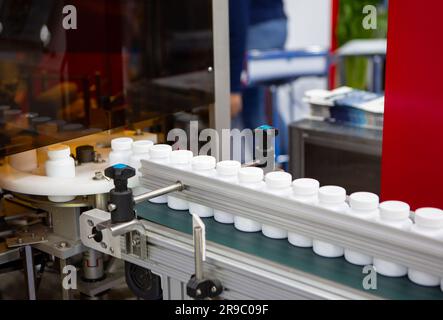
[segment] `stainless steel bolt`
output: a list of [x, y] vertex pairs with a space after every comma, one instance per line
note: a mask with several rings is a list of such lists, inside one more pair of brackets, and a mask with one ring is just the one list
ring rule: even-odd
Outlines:
[[197, 289], [196, 291], [196, 295], [199, 296], [201, 296], [202, 293], [200, 289]]
[[212, 294], [213, 293], [216, 293], [217, 291], [216, 285], [215, 287], [214, 285], [211, 289]]
[[110, 247], [109, 249], [112, 254], [114, 253], [114, 251], [113, 247]]
[[100, 243], [100, 244], [103, 249], [106, 249], [107, 248], [107, 244], [103, 242]]
[[115, 210], [116, 210], [117, 206], [114, 204], [110, 203], [108, 206], [108, 211], [111, 212]]
[[91, 227], [95, 226], [94, 225], [94, 222], [92, 220], [88, 219], [87, 222], [87, 224]]

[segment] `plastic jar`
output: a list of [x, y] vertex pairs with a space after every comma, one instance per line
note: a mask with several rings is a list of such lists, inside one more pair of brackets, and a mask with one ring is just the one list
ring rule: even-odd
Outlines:
[[[293, 199], [300, 202], [313, 205], [318, 205], [318, 193], [320, 185], [318, 181], [314, 179], [304, 178], [293, 181], [292, 185], [293, 193], [291, 197]], [[312, 239], [308, 237], [296, 233], [288, 232], [288, 241], [293, 245], [299, 247], [307, 248], [312, 247]]]
[[[216, 178], [222, 181], [235, 184], [238, 184], [238, 173], [241, 167], [241, 163], [237, 161], [232, 161], [228, 160], [224, 161], [218, 163], [216, 167]], [[217, 222], [225, 224], [234, 224], [234, 215], [230, 213], [219, 210], [214, 210], [214, 218]]]
[[[324, 186], [319, 189], [319, 207], [320, 207], [340, 213], [347, 214], [345, 213], [350, 209], [346, 202], [346, 191], [344, 188], [337, 186]], [[344, 250], [342, 247], [329, 243], [319, 240], [313, 240], [313, 251], [317, 254], [321, 256], [331, 258], [340, 257], [344, 255]]]
[[[409, 231], [413, 223], [409, 217], [410, 211], [410, 206], [406, 203], [399, 201], [385, 201], [380, 204], [379, 209], [379, 216], [375, 219], [378, 223], [389, 226], [393, 228]], [[404, 277], [407, 273], [407, 267], [399, 264], [374, 257], [373, 264], [377, 272], [382, 275], [390, 277]]]
[[133, 139], [125, 137], [121, 138], [116, 138], [111, 141], [111, 148], [112, 150], [109, 155], [109, 165], [112, 166], [116, 164], [122, 164], [129, 165], [129, 161], [132, 153], [132, 149]]
[[[350, 195], [349, 201], [350, 205], [350, 209], [348, 210], [348, 214], [355, 217], [366, 220], [375, 221], [379, 214], [378, 205], [379, 207], [379, 197], [375, 194], [367, 192], [357, 192]], [[373, 257], [350, 249], [345, 249], [344, 255], [346, 260], [351, 263], [356, 265], [363, 266], [369, 265], [373, 263]]]
[[[292, 192], [291, 183], [292, 185], [292, 175], [288, 173], [284, 172], [279, 172], [277, 171], [266, 174], [265, 179], [265, 187], [264, 191], [271, 194], [278, 196], [287, 198], [291, 196]], [[262, 232], [266, 237], [274, 239], [286, 239], [288, 236], [288, 231], [272, 226], [266, 225], [262, 225]]]
[[[169, 162], [170, 155], [172, 151], [172, 147], [170, 145], [164, 144], [156, 144], [158, 145], [153, 145], [149, 150], [149, 155], [150, 159], [149, 160], [155, 163], [164, 164], [166, 165], [170, 163]], [[148, 200], [152, 203], [160, 204], [164, 204], [167, 203], [167, 195], [164, 195]]]
[[[193, 158], [191, 162], [192, 166], [192, 170], [194, 173], [208, 177], [216, 177], [216, 171], [215, 169], [216, 165], [216, 161], [215, 157], [203, 155], [201, 156], [197, 156]], [[191, 214], [195, 214], [203, 218], [213, 217], [214, 211], [212, 208], [195, 203], [189, 201], [189, 210]]]
[[[193, 152], [186, 150], [177, 150], [171, 152], [170, 157], [169, 165], [172, 167], [177, 169], [190, 171], [192, 169], [191, 165], [191, 161], [193, 157]], [[168, 207], [174, 210], [182, 211], [189, 210], [189, 205], [188, 201], [184, 200], [168, 195], [167, 198]]]
[[[239, 180], [239, 184], [247, 188], [258, 190], [263, 190], [265, 187], [265, 182], [263, 181], [264, 175], [262, 168], [250, 167], [245, 168], [240, 168], [238, 176]], [[234, 222], [235, 228], [241, 231], [246, 232], [257, 232], [261, 231], [262, 225], [257, 222], [250, 219], [245, 218], [238, 216], [234, 216]]]
[[29, 172], [34, 170], [38, 168], [38, 161], [37, 152], [36, 148], [31, 150], [27, 151], [9, 156], [9, 164], [15, 169], [21, 171]]
[[[45, 164], [46, 176], [54, 178], [75, 178], [75, 161], [71, 156], [71, 152], [69, 146], [59, 144], [59, 145], [50, 146], [47, 153], [48, 159]], [[65, 202], [73, 200], [76, 196], [48, 196], [48, 200], [55, 202]]]
[[[415, 224], [411, 228], [411, 232], [423, 235], [429, 237], [437, 239], [443, 240], [443, 210], [435, 208], [423, 208], [415, 210]], [[411, 281], [417, 284], [424, 286], [437, 286], [441, 285], [441, 280], [439, 277], [419, 270], [409, 269], [408, 272], [408, 276]]]
[[132, 155], [130, 156], [129, 165], [135, 169], [136, 169], [137, 175], [141, 175], [141, 174], [138, 170], [141, 166], [141, 160], [149, 160], [150, 156], [149, 157], [149, 152], [150, 148], [154, 145], [152, 141], [148, 140], [140, 140], [132, 143]]

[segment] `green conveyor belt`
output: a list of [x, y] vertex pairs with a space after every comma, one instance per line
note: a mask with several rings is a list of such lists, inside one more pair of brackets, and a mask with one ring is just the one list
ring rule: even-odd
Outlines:
[[[363, 291], [362, 282], [364, 276], [362, 268], [346, 262], [344, 258], [337, 258], [331, 259], [318, 256], [313, 253], [312, 249], [307, 249], [294, 247], [285, 240], [275, 240], [267, 238], [260, 233], [244, 233], [237, 230], [231, 225], [221, 224], [212, 219], [204, 219], [207, 240], [218, 244], [286, 266]], [[412, 299], [417, 300], [426, 299], [443, 300], [443, 294], [439, 287], [431, 288], [419, 286], [409, 281], [407, 277], [399, 278], [391, 278], [378, 275], [377, 281], [378, 289], [369, 291], [370, 293], [387, 299], [398, 299], [403, 300]], [[137, 206], [137, 212], [139, 217], [183, 233], [192, 234], [192, 218], [188, 213], [171, 210], [165, 205], [143, 203]]]

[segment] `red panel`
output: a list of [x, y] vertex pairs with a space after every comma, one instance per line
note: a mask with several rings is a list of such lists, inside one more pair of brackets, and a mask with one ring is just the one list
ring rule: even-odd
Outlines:
[[406, 201], [415, 209], [419, 207], [428, 206], [443, 208], [443, 44], [443, 25], [440, 20], [443, 9], [443, 1], [437, 0], [418, 2], [414, 0], [389, 1], [389, 14], [385, 119], [382, 166], [382, 199], [387, 200], [394, 199]]
[[[330, 51], [332, 55], [338, 47], [337, 29], [338, 25], [339, 13], [339, 0], [331, 0], [331, 4], [332, 8], [331, 13], [331, 44]], [[332, 63], [330, 67], [329, 74], [329, 88], [330, 90], [335, 89], [336, 81], [336, 67], [335, 63]]]

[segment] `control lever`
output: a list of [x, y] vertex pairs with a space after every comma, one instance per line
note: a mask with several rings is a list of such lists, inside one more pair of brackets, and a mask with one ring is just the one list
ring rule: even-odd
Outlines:
[[191, 278], [187, 284], [187, 295], [195, 299], [200, 300], [211, 298], [215, 298], [223, 292], [223, 287], [220, 281], [216, 279], [209, 279], [205, 278], [203, 268], [203, 263], [206, 259], [205, 232], [205, 225], [197, 215], [193, 214], [193, 234], [194, 242], [195, 274]]

